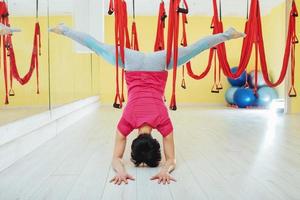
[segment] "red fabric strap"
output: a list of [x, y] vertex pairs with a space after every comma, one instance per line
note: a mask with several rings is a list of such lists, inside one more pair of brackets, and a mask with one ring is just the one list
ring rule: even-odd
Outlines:
[[178, 54], [178, 46], [179, 26], [179, 13], [186, 14], [188, 13], [188, 8], [187, 4], [185, 0], [184, 1], [185, 8], [182, 8], [178, 5], [180, 5], [180, 0], [173, 0], [175, 1], [170, 1], [169, 11], [168, 30], [167, 44], [166, 61], [166, 66], [168, 66], [171, 60], [171, 56], [173, 53], [173, 73], [172, 90], [172, 94], [169, 108], [172, 110], [176, 110], [177, 109], [176, 102], [176, 78], [177, 74]]
[[165, 5], [163, 1], [160, 4], [158, 18], [157, 29], [155, 43], [154, 47], [154, 51], [158, 51], [166, 49], [165, 48], [164, 34], [165, 22], [166, 17], [167, 17], [165, 9]]
[[113, 0], [110, 0], [109, 5], [109, 7], [108, 14], [111, 15], [114, 13], [114, 7]]
[[214, 49], [214, 81], [211, 91], [213, 93], [219, 93], [217, 81], [217, 58], [216, 49]]
[[136, 24], [134, 21], [132, 24], [132, 28], [131, 43], [131, 49], [139, 51], [139, 47], [138, 38]]
[[[184, 47], [188, 46], [187, 45], [187, 41], [186, 24], [188, 23], [186, 14], [182, 14], [182, 34], [181, 45]], [[182, 68], [182, 82], [181, 87], [184, 89], [186, 89], [185, 74], [185, 65], [183, 65]], [[186, 65], [188, 64], [191, 65], [191, 64], [190, 60]]]
[[119, 58], [120, 58], [124, 66], [125, 64], [125, 47], [130, 49], [130, 40], [129, 33], [127, 25], [128, 21], [127, 8], [126, 2], [123, 0], [111, 0], [110, 3], [109, 13], [115, 13], [115, 45], [116, 77], [116, 92], [113, 106], [116, 108], [122, 108], [122, 104], [124, 101], [124, 68], [122, 69], [121, 80], [121, 93], [120, 95], [119, 80]]
[[[5, 40], [6, 42], [6, 36], [4, 35], [5, 36], [0, 36], [0, 45], [2, 41], [2, 48], [3, 66], [4, 77], [5, 93], [5, 104], [7, 104], [9, 103], [8, 94], [8, 85], [7, 68], [7, 60], [6, 55], [7, 57], [6, 49], [6, 45]], [[6, 3], [3, 1], [1, 2], [0, 3], [0, 22], [5, 25], [8, 25], [8, 15], [9, 15]]]

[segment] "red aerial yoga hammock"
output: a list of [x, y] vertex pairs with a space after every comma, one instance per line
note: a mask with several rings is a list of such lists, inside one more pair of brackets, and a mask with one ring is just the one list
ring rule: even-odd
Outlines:
[[[7, 69], [7, 65], [6, 48], [5, 44], [6, 40], [6, 36], [4, 35], [2, 36], [0, 36], [0, 48], [2, 44], [3, 46], [3, 51], [2, 49], [3, 57], [3, 64], [4, 76], [5, 94], [5, 104], [7, 104], [9, 103], [8, 98], [8, 92]], [[1, 2], [0, 3], [0, 22], [5, 25], [7, 26], [8, 24], [8, 17], [9, 15], [6, 3], [3, 1]]]
[[[223, 43], [217, 46], [217, 50], [219, 62], [219, 72], [222, 70], [224, 74], [228, 77], [233, 78], [238, 78], [246, 69], [250, 59], [252, 53], [253, 45], [255, 48], [255, 85], [254, 90], [256, 93], [257, 87], [258, 59], [260, 58], [260, 62], [262, 70], [263, 75], [267, 85], [271, 87], [275, 87], [282, 83], [286, 74], [288, 66], [289, 60], [291, 57], [291, 87], [289, 91], [289, 96], [294, 98], [297, 94], [294, 84], [295, 84], [294, 77], [295, 79], [295, 46], [298, 42], [296, 34], [296, 17], [298, 16], [298, 12], [296, 6], [295, 1], [292, 2], [292, 7], [290, 13], [287, 39], [283, 64], [279, 79], [274, 83], [271, 82], [269, 78], [264, 47], [262, 31], [261, 19], [259, 1], [257, 0], [252, 0], [250, 8], [250, 15], [246, 23], [245, 28], [245, 32], [248, 36], [244, 39], [240, 58], [239, 67], [236, 73], [232, 73], [229, 65], [227, 59], [225, 44]], [[216, 0], [213, 0], [213, 4], [214, 14], [212, 21], [212, 28], [214, 29], [213, 33], [215, 34], [223, 32], [223, 26], [222, 19], [219, 17]], [[192, 78], [196, 79], [200, 79], [206, 76], [210, 69], [211, 64], [213, 56], [213, 49], [211, 49], [210, 53], [208, 66], [204, 72], [198, 76], [193, 73], [190, 65], [186, 65], [188, 73]], [[216, 72], [214, 75], [216, 81]], [[216, 87], [221, 86], [220, 83]], [[220, 80], [220, 73], [219, 78]]]
[[[258, 35], [259, 43], [258, 48], [259, 52], [262, 71], [265, 80], [268, 86], [273, 87], [275, 87], [282, 83], [284, 79], [287, 72], [289, 61], [290, 58], [291, 60], [291, 73], [292, 77], [291, 83], [292, 83], [289, 94], [291, 98], [297, 95], [296, 90], [294, 86], [295, 60], [295, 47], [298, 42], [298, 40], [296, 34], [296, 17], [298, 16], [298, 12], [296, 6], [295, 1], [292, 2], [292, 7], [290, 13], [288, 32], [284, 57], [282, 68], [279, 79], [275, 82], [273, 84], [269, 78], [267, 66], [265, 53], [264, 48], [264, 44], [262, 34], [262, 30], [260, 14], [258, 14]], [[259, 11], [259, 5], [257, 1], [258, 7], [258, 13]]]
[[122, 108], [122, 104], [124, 100], [124, 69], [122, 69], [122, 92], [120, 95], [119, 86], [119, 59], [118, 59], [120, 54], [121, 61], [124, 65], [125, 63], [125, 46], [126, 44], [126, 48], [130, 48], [130, 43], [129, 34], [127, 26], [127, 9], [126, 2], [123, 0], [110, 0], [109, 9], [108, 14], [112, 15], [111, 14], [115, 13], [115, 39], [116, 55], [115, 53], [116, 61], [116, 93], [114, 102], [113, 107], [118, 108]]
[[[114, 102], [113, 106], [116, 108], [122, 108], [122, 103], [124, 100], [123, 90], [124, 86], [124, 69], [122, 69], [122, 93], [120, 96], [119, 85], [119, 77], [118, 68], [119, 64], [117, 58], [119, 54], [123, 63], [125, 62], [124, 56], [124, 40], [126, 40], [126, 48], [130, 48], [135, 50], [139, 50], [139, 47], [135, 19], [132, 24], [131, 45], [130, 43], [128, 31], [127, 26], [127, 11], [126, 4], [124, 0], [110, 0], [108, 14], [111, 15], [115, 12], [115, 34], [116, 56], [116, 93]], [[157, 27], [157, 32], [154, 50], [155, 51], [163, 50], [165, 46], [164, 45], [164, 36], [165, 20], [167, 16], [165, 10], [164, 3], [163, 0], [160, 4], [158, 24]], [[133, 18], [135, 18], [135, 6], [135, 1], [133, 0]]]
[[[186, 0], [183, 0], [183, 5], [184, 3], [185, 8], [180, 8], [180, 0], [170, 1], [169, 19], [168, 28], [167, 53], [167, 64], [168, 66], [171, 58], [171, 54], [173, 53], [173, 74], [172, 91], [172, 95], [170, 105], [170, 110], [177, 110], [176, 101], [175, 91], [176, 85], [177, 67], [178, 57], [178, 42], [179, 20], [179, 15], [181, 12], [183, 19], [183, 34], [182, 45], [185, 46], [187, 45], [185, 26], [186, 22], [187, 22], [186, 15], [188, 12], [188, 6]], [[207, 67], [203, 73], [199, 75], [195, 75], [192, 71], [191, 67], [191, 63], [189, 61], [186, 65], [188, 73], [191, 77], [198, 80], [203, 78], [207, 75], [210, 70], [212, 62], [213, 57], [216, 56], [216, 49], [212, 48], [209, 55], [209, 62]], [[183, 78], [182, 83], [182, 88], [186, 88], [185, 81]], [[212, 92], [218, 92], [218, 90], [212, 88]], [[216, 58], [214, 63], [216, 66]], [[215, 35], [215, 29], [214, 32]], [[216, 80], [216, 75], [215, 78]]]
[[[186, 29], [186, 25], [188, 22], [186, 14], [182, 14], [182, 31], [183, 33], [181, 41], [181, 45], [184, 47], [188, 46], [187, 45], [187, 38]], [[182, 80], [181, 87], [184, 89], [186, 89], [185, 74], [185, 67], [183, 64], [182, 69]], [[191, 65], [191, 64], [190, 60], [189, 62], [185, 64], [187, 65]]]
[[[2, 36], [3, 50], [4, 75], [5, 85], [5, 93], [6, 91], [5, 100], [5, 104], [9, 103], [8, 99], [8, 95], [13, 96], [14, 96], [14, 92], [12, 88], [12, 84], [13, 78], [17, 80], [21, 85], [26, 85], [24, 84], [28, 83], [31, 78], [34, 71], [35, 70], [36, 70], [37, 82], [37, 94], [39, 94], [39, 72], [38, 70], [39, 66], [38, 57], [38, 53], [40, 56], [41, 40], [40, 27], [38, 22], [36, 22], [35, 27], [33, 46], [33, 47], [30, 66], [29, 70], [25, 75], [24, 77], [20, 77], [16, 63], [16, 61], [12, 40], [12, 35]], [[9, 26], [9, 21], [8, 17], [9, 15], [6, 3], [4, 2], [0, 2], [0, 12], [1, 18], [0, 22], [7, 26]], [[8, 92], [7, 73], [7, 56], [9, 57], [10, 69], [10, 92]], [[38, 20], [38, 1], [36, 1], [36, 17]]]
[[[209, 55], [208, 64], [204, 71], [199, 75], [196, 75], [193, 71], [190, 64], [187, 64], [186, 66], [188, 74], [188, 75], [194, 79], [199, 80], [204, 78], [209, 72], [211, 68], [214, 56], [216, 55], [216, 48], [211, 48], [210, 51]], [[213, 3], [214, 13], [211, 25], [211, 27], [213, 30], [213, 34], [223, 33], [223, 25], [220, 16], [220, 20], [219, 17], [219, 13], [218, 13], [216, 0], [213, 0]], [[219, 89], [217, 90], [222, 89], [222, 86], [220, 82], [220, 77], [221, 79], [220, 72], [219, 75], [219, 81], [217, 84], [216, 79], [216, 72], [214, 76], [215, 82], [214, 87], [212, 88]], [[244, 70], [240, 70], [239, 74], [236, 75], [236, 78], [240, 76], [243, 71]], [[219, 72], [222, 70], [222, 66], [220, 63], [219, 68]], [[183, 30], [185, 30], [185, 23], [183, 23]], [[185, 35], [182, 37], [186, 37], [186, 33], [184, 31], [183, 35]], [[226, 51], [225, 54], [226, 56]]]
[[[246, 69], [250, 59], [253, 47], [255, 47], [256, 61], [256, 65], [255, 67], [258, 71], [258, 59], [259, 57], [263, 76], [267, 85], [271, 87], [275, 87], [282, 83], [285, 77], [287, 71], [289, 60], [291, 57], [292, 71], [292, 85], [290, 91], [290, 97], [296, 96], [296, 91], [294, 85], [295, 59], [294, 53], [295, 45], [298, 41], [296, 34], [296, 18], [298, 14], [296, 6], [295, 1], [293, 1], [290, 13], [288, 29], [288, 34], [286, 42], [285, 52], [284, 57], [282, 68], [279, 78], [275, 83], [272, 83], [269, 78], [267, 66], [263, 40], [261, 19], [260, 8], [258, 0], [252, 0], [251, 2], [249, 19], [245, 27], [245, 32], [247, 36], [244, 40], [240, 60], [239, 67], [236, 73], [234, 75], [231, 71], [228, 63], [226, 53], [225, 44], [223, 43], [217, 46], [218, 56], [220, 62], [224, 73], [227, 77], [234, 78], [238, 78], [243, 72]], [[223, 26], [222, 21], [214, 16], [213, 23], [217, 32], [219, 33], [223, 32]], [[213, 0], [214, 10], [215, 14], [217, 11], [217, 7], [216, 0]], [[256, 72], [256, 80], [257, 78], [257, 70]], [[255, 82], [257, 83], [257, 79]]]
[[[128, 21], [127, 6], [125, 1], [123, 1], [123, 6], [122, 8], [124, 12], [123, 14], [124, 14], [123, 18], [124, 20], [125, 36], [125, 46], [126, 48], [130, 48], [131, 47], [129, 34], [128, 27]], [[122, 75], [121, 92], [121, 101], [124, 102], [125, 102], [124, 91], [124, 85], [125, 71], [123, 67], [122, 71]], [[125, 59], [125, 55], [124, 53], [124, 57]], [[125, 65], [125, 62], [124, 63]]]
[[[211, 48], [209, 53], [209, 57], [207, 66], [203, 72], [198, 75], [193, 72], [190, 62], [186, 64], [186, 67], [188, 75], [192, 78], [196, 80], [199, 80], [204, 78], [209, 72], [211, 68], [213, 60], [216, 55], [216, 48]], [[183, 35], [182, 42], [183, 46], [187, 46], [186, 29], [185, 27], [187, 23], [186, 22], [186, 14], [182, 14], [183, 20]], [[218, 12], [217, 10], [214, 10], [214, 14], [212, 22], [211, 27], [213, 30], [213, 34], [217, 34], [218, 32], [214, 25], [214, 19], [217, 19], [217, 21], [219, 17]], [[222, 89], [222, 86], [220, 82], [220, 72], [219, 74], [219, 81], [217, 85], [217, 90]], [[221, 67], [219, 64], [219, 72], [221, 71]], [[215, 78], [215, 83], [216, 81], [216, 76], [214, 76]], [[213, 93], [213, 90], [212, 91]]]
[[169, 13], [168, 26], [167, 48], [166, 59], [166, 66], [168, 66], [169, 65], [171, 60], [172, 54], [173, 52], [173, 73], [172, 90], [172, 94], [169, 108], [172, 110], [177, 110], [176, 99], [176, 78], [177, 74], [178, 54], [178, 39], [179, 33], [178, 35], [179, 29], [179, 13], [187, 14], [188, 12], [188, 8], [186, 0], [183, 0], [183, 1], [185, 8], [181, 8], [180, 5], [180, 0], [173, 0], [175, 1], [170, 1]]
[[[196, 80], [199, 80], [205, 77], [209, 72], [211, 68], [213, 59], [214, 57], [214, 84], [211, 91], [213, 93], [219, 93], [219, 90], [223, 89], [221, 82], [221, 67], [219, 64], [219, 70], [218, 79], [218, 83], [217, 80], [217, 75], [216, 56], [217, 56], [216, 52], [216, 48], [211, 48], [209, 55], [209, 59], [208, 64], [204, 72], [199, 75], [194, 74], [193, 70], [192, 69], [191, 62], [186, 63], [186, 68], [189, 76]], [[182, 14], [182, 36], [181, 45], [185, 47], [187, 46], [187, 41], [186, 24], [188, 23], [187, 18], [187, 14], [183, 13]], [[182, 88], [186, 89], [185, 74], [185, 66], [183, 66], [182, 69], [182, 77], [183, 77], [181, 85]]]
[[[164, 50], [165, 48], [165, 42], [164, 35], [165, 23], [167, 16], [165, 9], [165, 5], [163, 0], [162, 0], [159, 6], [158, 18], [157, 23], [157, 28], [155, 41], [154, 48], [154, 52]], [[164, 100], [166, 103], [166, 99], [164, 95]]]

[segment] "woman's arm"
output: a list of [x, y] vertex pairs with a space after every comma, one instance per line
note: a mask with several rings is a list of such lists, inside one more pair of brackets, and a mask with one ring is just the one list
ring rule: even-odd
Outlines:
[[126, 138], [118, 131], [117, 131], [115, 140], [115, 144], [112, 162], [112, 166], [116, 173], [116, 175], [109, 181], [119, 185], [123, 182], [126, 184], [128, 183], [128, 180], [134, 180], [134, 177], [133, 177], [127, 173], [124, 165], [122, 160], [124, 152], [126, 145]]
[[169, 184], [170, 184], [171, 181], [176, 181], [170, 174], [175, 168], [176, 167], [176, 163], [174, 145], [174, 141], [173, 132], [166, 137], [163, 138], [163, 144], [165, 157], [166, 161], [165, 162], [161, 168], [160, 172], [156, 175], [151, 178], [151, 180], [158, 180], [158, 183]]
[[[233, 28], [229, 28], [226, 32], [209, 36], [203, 38], [193, 44], [190, 45], [186, 47], [179, 48], [178, 57], [178, 66], [180, 66], [186, 63], [199, 54], [204, 51], [220, 44], [229, 40], [243, 37], [247, 36], [245, 34], [237, 31]], [[173, 68], [173, 59], [171, 59], [171, 61], [168, 66], [168, 70]]]

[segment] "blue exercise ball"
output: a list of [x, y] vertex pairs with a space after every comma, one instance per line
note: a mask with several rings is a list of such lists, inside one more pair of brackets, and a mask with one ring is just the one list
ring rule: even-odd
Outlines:
[[256, 101], [256, 105], [258, 106], [265, 107], [269, 106], [271, 102], [275, 99], [278, 99], [278, 94], [276, 90], [272, 88], [268, 87], [265, 86], [265, 87], [260, 88], [258, 91], [257, 95], [258, 97]]
[[[258, 88], [260, 88], [266, 86], [266, 83], [263, 76], [262, 72], [259, 71], [258, 73], [257, 80], [257, 84]], [[248, 82], [250, 87], [253, 88], [254, 88], [255, 84], [255, 71], [253, 71], [249, 73], [248, 78]]]
[[235, 92], [240, 88], [236, 87], [230, 87], [232, 88], [228, 88], [225, 94], [225, 98], [227, 102], [227, 103], [232, 105], [235, 104], [234, 101], [234, 96]]
[[[239, 78], [235, 79], [228, 78], [229, 83], [233, 86], [238, 87], [244, 86], [246, 82], [247, 76], [247, 75], [246, 71], [244, 71]], [[234, 73], [236, 73], [238, 69], [238, 67], [233, 67], [232, 69], [231, 67], [231, 72]]]
[[234, 101], [236, 105], [240, 108], [247, 108], [245, 107], [253, 106], [254, 102], [255, 102], [256, 98], [252, 89], [246, 88], [240, 88], [235, 92], [234, 97]]

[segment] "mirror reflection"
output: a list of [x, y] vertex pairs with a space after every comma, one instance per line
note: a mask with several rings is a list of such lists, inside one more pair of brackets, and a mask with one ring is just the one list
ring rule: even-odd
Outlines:
[[28, 116], [45, 111], [49, 108], [48, 53], [48, 19], [47, 12], [48, 0], [31, 0], [25, 1], [7, 0], [5, 1], [0, 1], [0, 6], [1, 24], [0, 29], [1, 39], [0, 52], [1, 50], [0, 65], [0, 125]]
[[[62, 105], [90, 97], [99, 93], [98, 77], [99, 67], [99, 61], [96, 57], [93, 52], [66, 37], [54, 33], [50, 33], [49, 47], [50, 51], [49, 57], [50, 61], [50, 81], [51, 107], [55, 108]], [[53, 28], [63, 23], [67, 27], [76, 30], [86, 31], [92, 24], [87, 23], [86, 18], [89, 14], [88, 8], [89, 4], [84, 1], [78, 1], [74, 2], [66, 0], [61, 1], [52, 1], [49, 5], [49, 27]]]

